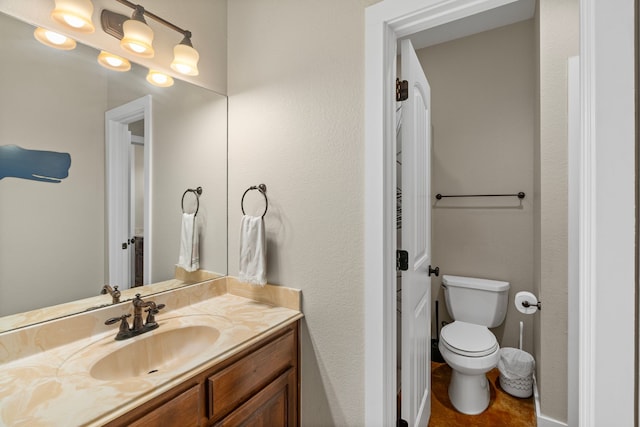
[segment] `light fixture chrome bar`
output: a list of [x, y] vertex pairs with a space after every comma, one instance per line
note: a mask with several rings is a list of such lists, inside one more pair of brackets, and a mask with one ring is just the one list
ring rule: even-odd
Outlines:
[[[144, 13], [144, 15], [182, 34], [186, 37], [190, 37], [190, 32], [181, 28], [159, 16], [154, 14], [141, 6], [133, 3], [127, 0], [115, 0], [118, 2], [131, 8], [135, 10], [139, 7], [141, 7]], [[186, 34], [189, 33], [189, 35]]]

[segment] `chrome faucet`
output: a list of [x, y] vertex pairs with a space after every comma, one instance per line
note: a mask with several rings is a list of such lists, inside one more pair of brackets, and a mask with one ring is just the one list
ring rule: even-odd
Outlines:
[[[130, 328], [127, 318], [131, 316], [130, 313], [117, 317], [111, 318], [105, 321], [105, 325], [110, 325], [120, 321], [120, 327], [118, 333], [115, 338], [117, 340], [122, 340], [136, 336], [157, 328], [159, 325], [155, 320], [155, 316], [159, 311], [161, 309], [165, 307], [165, 304], [157, 304], [152, 301], [144, 301], [139, 293], [132, 301], [134, 309], [134, 317], [132, 326]], [[146, 320], [143, 323], [142, 312], [145, 307], [148, 307], [144, 311], [148, 313]]]
[[111, 287], [109, 284], [105, 284], [101, 290], [101, 294], [105, 294], [108, 293], [111, 295], [112, 299], [112, 304], [120, 303], [120, 299], [121, 293], [118, 289], [118, 286]]

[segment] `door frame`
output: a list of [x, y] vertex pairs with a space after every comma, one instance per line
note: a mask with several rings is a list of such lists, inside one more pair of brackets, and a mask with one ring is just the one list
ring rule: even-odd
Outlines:
[[[570, 311], [577, 313], [581, 327], [578, 332], [578, 384], [569, 384], [569, 391], [578, 390], [579, 426], [593, 426], [617, 419], [630, 426], [634, 420], [635, 387], [634, 383], [635, 361], [635, 198], [629, 195], [635, 194], [634, 59], [633, 40], [634, 16], [633, 1], [619, 0], [598, 4], [596, 0], [580, 0], [580, 122], [582, 150], [579, 161], [581, 184], [579, 190], [579, 268], [580, 292], [578, 301], [572, 301]], [[396, 408], [395, 197], [393, 182], [395, 163], [392, 140], [395, 130], [394, 113], [395, 65], [398, 39], [421, 31], [512, 2], [508, 0], [385, 0], [366, 8], [365, 15], [365, 266], [364, 272], [365, 335], [365, 424], [369, 426], [395, 425]], [[599, 370], [609, 359], [611, 348], [619, 348], [621, 342], [625, 348], [625, 356]], [[620, 31], [608, 31], [612, 26]], [[608, 109], [596, 108], [606, 104]]]
[[[105, 166], [106, 180], [107, 223], [108, 267], [108, 279], [111, 284], [120, 286], [124, 289], [123, 284], [113, 282], [112, 276], [114, 272], [111, 260], [117, 258], [121, 250], [118, 244], [121, 240], [118, 231], [126, 225], [118, 223], [115, 227], [111, 225], [113, 219], [118, 217], [124, 198], [128, 204], [130, 199], [119, 197], [115, 194], [118, 188], [129, 188], [129, 182], [122, 183], [123, 177], [119, 176], [111, 166], [122, 160], [124, 154], [128, 159], [130, 141], [124, 137], [130, 123], [144, 119], [144, 133], [145, 137], [144, 152], [144, 229], [143, 238], [146, 247], [152, 248], [152, 185], [151, 181], [152, 171], [152, 99], [150, 94], [142, 97], [107, 111], [105, 115], [105, 136], [106, 162]], [[144, 258], [143, 275], [145, 284], [154, 283], [151, 276], [152, 262], [152, 250], [146, 250]], [[129, 170], [129, 162], [127, 161], [125, 169]], [[126, 209], [128, 216], [130, 209]]]

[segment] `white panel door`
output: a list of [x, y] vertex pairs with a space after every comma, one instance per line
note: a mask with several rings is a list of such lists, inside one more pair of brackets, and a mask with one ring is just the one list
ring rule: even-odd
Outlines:
[[406, 250], [409, 256], [408, 270], [403, 272], [401, 277], [402, 285], [402, 362], [401, 385], [402, 395], [401, 414], [403, 419], [407, 421], [409, 426], [427, 426], [431, 408], [430, 354], [431, 330], [431, 282], [429, 274], [431, 259], [430, 160], [431, 146], [430, 87], [410, 41], [405, 39], [401, 43], [401, 80], [407, 80], [409, 84], [409, 97], [402, 105], [402, 128], [401, 132], [402, 150], [401, 156], [402, 214], [401, 249]]
[[128, 130], [128, 124], [112, 121], [108, 123], [112, 144], [107, 148], [108, 152], [107, 170], [108, 176], [108, 214], [109, 258], [109, 284], [118, 285], [122, 289], [131, 288], [131, 268], [130, 221], [129, 184], [130, 180], [129, 155], [129, 148], [131, 141], [131, 134]]

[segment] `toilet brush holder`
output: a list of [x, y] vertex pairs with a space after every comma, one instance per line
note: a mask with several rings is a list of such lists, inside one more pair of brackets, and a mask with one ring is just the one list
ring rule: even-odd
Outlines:
[[439, 347], [439, 316], [438, 305], [439, 303], [436, 299], [435, 304], [435, 309], [436, 331], [436, 338], [431, 340], [431, 359], [433, 362], [444, 363], [445, 361], [440, 352]]

